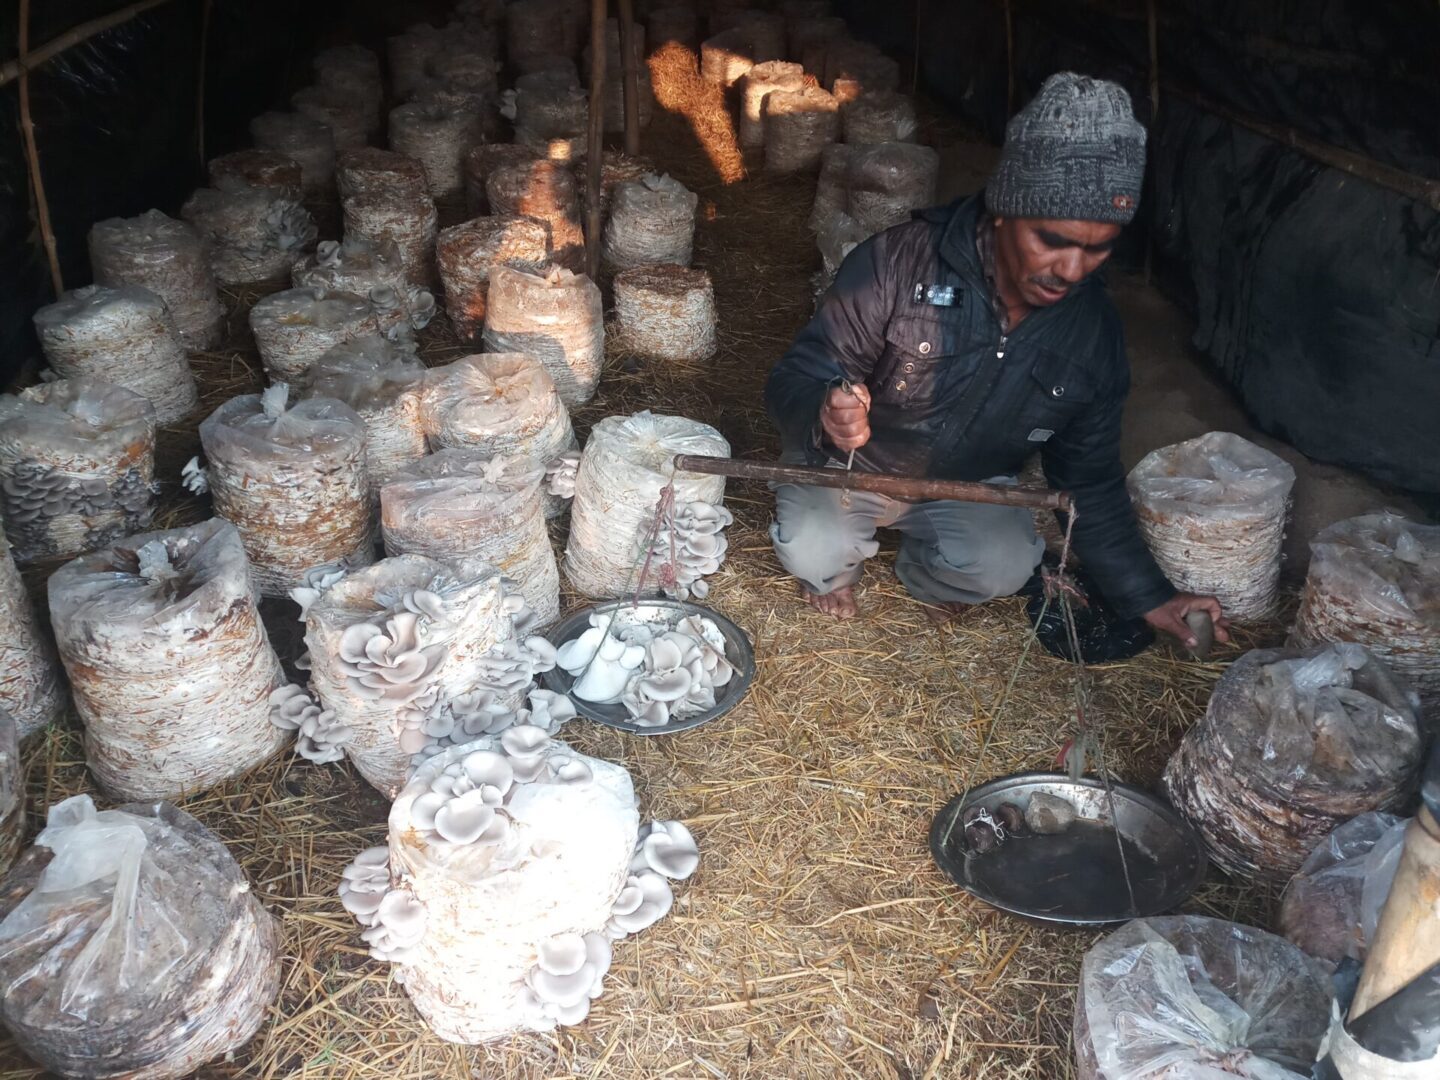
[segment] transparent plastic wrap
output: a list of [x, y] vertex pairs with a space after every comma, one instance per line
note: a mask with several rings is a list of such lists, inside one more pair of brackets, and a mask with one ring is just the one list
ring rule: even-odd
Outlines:
[[1426, 710], [1426, 718], [1432, 733], [1440, 726], [1440, 527], [1421, 525], [1389, 512], [1362, 516], [1338, 522], [1322, 530], [1311, 543], [1312, 557], [1291, 641], [1300, 646], [1326, 641], [1355, 641], [1382, 657], [1392, 669], [1415, 684]]
[[516, 609], [498, 571], [490, 570], [478, 577], [462, 577], [439, 561], [403, 554], [350, 573], [319, 594], [305, 609], [305, 639], [312, 667], [310, 690], [349, 734], [342, 750], [368, 782], [392, 799], [412, 772], [412, 757], [453, 731], [469, 707], [487, 705], [514, 710], [532, 681], [532, 672], [502, 684], [494, 679], [492, 668], [508, 646], [522, 645], [514, 620]]
[[[642, 182], [646, 176], [656, 173], [653, 163], [643, 157], [633, 157], [616, 150], [604, 150], [602, 154], [602, 160], [599, 197], [602, 229], [608, 223], [615, 189], [621, 182]], [[587, 207], [587, 158], [581, 154], [571, 165], [580, 199], [582, 216]]]
[[492, 456], [477, 450], [441, 450], [412, 464], [391, 479], [381, 491], [381, 520], [386, 555], [417, 554], [442, 562], [462, 577], [480, 576], [492, 566], [510, 580], [534, 613], [536, 625], [548, 625], [559, 615], [559, 571], [546, 526], [542, 489], [546, 468], [522, 455]]
[[[699, 501], [717, 507], [723, 504], [725, 478], [674, 472], [671, 459], [678, 454], [729, 457], [729, 443], [712, 427], [691, 419], [642, 412], [629, 416], [610, 416], [596, 423], [582, 455], [576, 479], [571, 524], [564, 565], [566, 578], [580, 594], [597, 599], [630, 596], [639, 584], [639, 567], [652, 536], [661, 489], [673, 483], [676, 507]], [[661, 590], [658, 580], [646, 582], [644, 594], [655, 595]]]
[[850, 252], [870, 235], [853, 217], [843, 212], [834, 212], [817, 224], [817, 246], [821, 254], [824, 272], [831, 280]]
[[1214, 861], [1235, 873], [1283, 882], [1299, 868], [1317, 841], [1343, 822], [1363, 812], [1392, 810], [1403, 805], [1413, 794], [1423, 751], [1415, 695], [1377, 658], [1355, 644], [1339, 644], [1307, 650], [1254, 650], [1233, 663], [1217, 684], [1202, 722], [1189, 731], [1166, 769], [1163, 781], [1172, 801], [1202, 835]]
[[703, 270], [667, 264], [625, 270], [616, 275], [613, 283], [615, 322], [618, 337], [623, 348], [634, 355], [666, 361], [699, 361], [711, 359], [717, 348], [714, 290], [709, 273]]
[[823, 224], [837, 213], [848, 213], [849, 170], [854, 148], [842, 143], [835, 143], [826, 147], [822, 152], [821, 160], [814, 201], [807, 225], [812, 232], [819, 232]]
[[438, 226], [438, 214], [433, 199], [423, 192], [416, 193], [407, 188], [398, 188], [392, 191], [360, 191], [342, 199], [342, 207], [345, 238], [377, 242], [392, 240], [400, 248], [410, 283], [428, 288], [434, 281], [434, 249]]
[[391, 149], [420, 161], [425, 172], [430, 195], [439, 198], [460, 192], [463, 187], [461, 163], [466, 153], [482, 141], [483, 135], [480, 116], [471, 110], [430, 100], [411, 102], [392, 108], [389, 118], [389, 140]]
[[303, 192], [301, 166], [294, 159], [277, 151], [249, 148], [218, 156], [208, 163], [209, 186], [222, 191], [237, 191], [256, 188], [270, 190], [288, 198], [299, 200]]
[[939, 154], [932, 148], [904, 142], [892, 142], [869, 146], [857, 147], [850, 159], [847, 202], [849, 213], [869, 235], [908, 221], [913, 211], [935, 203], [939, 166]]
[[860, 146], [897, 142], [908, 143], [915, 141], [918, 125], [913, 97], [889, 90], [878, 90], [864, 93], [841, 107], [843, 138], [845, 143]]
[[219, 340], [224, 316], [204, 241], [192, 226], [153, 209], [133, 218], [110, 218], [92, 225], [88, 240], [91, 265], [96, 284], [113, 287], [136, 285], [150, 289], [166, 303], [187, 349], [197, 351], [213, 347]]
[[293, 266], [291, 277], [293, 287], [317, 289], [327, 294], [350, 293], [368, 299], [376, 314], [378, 328], [383, 332], [394, 330], [403, 335], [405, 327], [416, 330], [428, 325], [436, 310], [435, 296], [428, 290], [411, 283], [403, 254], [393, 240], [386, 238], [376, 241], [352, 238], [343, 242], [323, 241], [313, 254]]
[[650, 174], [640, 181], [624, 181], [616, 184], [611, 200], [609, 217], [604, 232], [602, 251], [605, 265], [616, 271], [666, 262], [688, 267], [692, 258], [697, 195], [669, 176]]
[[1229, 617], [1243, 622], [1266, 617], [1274, 609], [1281, 562], [1281, 546], [1295, 473], [1291, 466], [1278, 456], [1238, 436], [1223, 432], [1212, 432], [1192, 440], [1152, 451], [1133, 468], [1127, 481], [1141, 530], [1160, 567], [1178, 589], [1216, 597]]
[[0, 625], [6, 628], [0, 651], [0, 710], [9, 714], [23, 739], [65, 716], [68, 705], [68, 693], [50, 636], [43, 630], [22, 578], [11, 554], [8, 540], [0, 528]]
[[764, 99], [764, 164], [766, 172], [784, 174], [818, 171], [824, 147], [838, 140], [840, 132], [839, 102], [831, 94], [815, 86], [807, 86], [797, 91], [775, 91]]
[[392, 475], [429, 452], [420, 410], [420, 388], [426, 371], [412, 348], [375, 335], [354, 339], [325, 352], [312, 370], [312, 381], [308, 396], [338, 400], [352, 408], [364, 422], [366, 472], [372, 494], [378, 498], [379, 489]]
[[250, 890], [250, 883], [222, 842], [191, 816], [167, 803], [132, 804], [98, 813], [89, 795], [77, 795], [50, 807], [45, 828], [0, 885], [0, 981], [6, 988], [0, 1015], [22, 1049], [41, 1066], [63, 1076], [160, 1080], [188, 1076], [204, 1064], [240, 1048], [258, 1032], [279, 989], [279, 937], [276, 924]]
[[1317, 844], [1286, 888], [1276, 925], [1280, 934], [1331, 969], [1347, 957], [1362, 963], [1393, 883], [1408, 819], [1371, 811], [1344, 823]]
[[765, 97], [776, 90], [795, 91], [804, 87], [804, 68], [799, 64], [776, 59], [752, 66], [743, 78], [741, 104], [738, 131], [740, 145], [745, 148], [763, 147], [765, 139], [763, 105]]
[[1132, 921], [1102, 940], [1085, 953], [1073, 1023], [1077, 1073], [1080, 1080], [1232, 1080], [1236, 1075], [1259, 1080], [1306, 1080], [1329, 1022], [1331, 999], [1328, 979], [1314, 962], [1286, 940], [1247, 926], [1199, 916], [1172, 916]]
[[497, 266], [505, 265], [534, 272], [540, 271], [551, 262], [550, 227], [543, 222], [515, 216], [476, 217], [441, 231], [436, 244], [436, 261], [445, 292], [445, 306], [452, 325], [462, 340], [478, 343], [481, 339], [487, 310], [491, 274]]
[[182, 207], [181, 216], [198, 230], [207, 242], [211, 267], [217, 281], [229, 285], [284, 280], [294, 262], [314, 246], [318, 233], [315, 221], [298, 199], [269, 188], [249, 188], [239, 190], [197, 189]]
[[336, 152], [365, 145], [372, 127], [372, 103], [370, 99], [332, 87], [316, 85], [299, 89], [291, 96], [291, 105], [297, 113], [323, 124], [330, 129]]
[[594, 396], [604, 362], [604, 325], [602, 297], [599, 287], [587, 277], [555, 266], [536, 274], [506, 265], [492, 269], [482, 341], [485, 352], [509, 354], [521, 353], [536, 357], [549, 373], [562, 402], [568, 407], [580, 406]]
[[198, 407], [198, 392], [178, 330], [163, 300], [148, 289], [136, 285], [114, 288], [92, 285], [64, 293], [59, 300], [38, 310], [33, 318], [44, 354], [52, 369], [62, 378], [92, 377], [112, 383], [148, 398], [154, 406], [158, 425], [182, 420]]
[[472, 216], [491, 214], [486, 187], [490, 175], [504, 165], [542, 160], [540, 153], [529, 146], [508, 143], [487, 143], [473, 148], [467, 153], [462, 164], [464, 180], [467, 213]]
[[18, 725], [9, 713], [0, 707], [0, 876], [7, 872], [22, 846], [25, 823], [25, 805], [24, 772], [20, 756], [20, 738]]
[[199, 791], [244, 772], [277, 753], [287, 740], [285, 734], [270, 724], [268, 697], [284, 679], [257, 610], [248, 562], [238, 532], [229, 522], [213, 519], [194, 526], [140, 534], [66, 564], [52, 575], [48, 587], [51, 621], [85, 733], [86, 759], [104, 791], [119, 799], [162, 799]]
[[429, 195], [424, 169], [418, 161], [398, 152], [374, 147], [346, 149], [337, 156], [336, 181], [339, 196], [343, 200], [362, 194], [371, 195], [420, 197]]
[[147, 398], [103, 380], [81, 377], [33, 386], [16, 395], [0, 395], [0, 514], [17, 562], [22, 564], [49, 557], [67, 557], [108, 544], [118, 537], [147, 527], [155, 512], [153, 481], [156, 423], [154, 407]]
[[308, 384], [311, 367], [329, 350], [352, 339], [381, 332], [380, 321], [374, 305], [367, 298], [348, 292], [328, 293], [322, 288], [303, 287], [283, 290], [263, 297], [250, 309], [249, 322], [262, 363], [271, 380], [301, 387]]
[[545, 160], [502, 163], [490, 172], [486, 182], [487, 202], [493, 215], [514, 215], [541, 221], [548, 227], [551, 252], [555, 263], [574, 272], [583, 272], [585, 264], [584, 237], [580, 219], [580, 204], [575, 176], [566, 164]]
[[[530, 355], [489, 353], [469, 356], [427, 373], [422, 393], [422, 417], [433, 449], [474, 449], [492, 456], [517, 454], [544, 467], [579, 445], [568, 413], [548, 372], [539, 360]], [[565, 510], [565, 501], [557, 496], [545, 497], [546, 517], [557, 517]]]
[[295, 160], [301, 166], [303, 190], [308, 194], [317, 194], [328, 190], [333, 180], [336, 151], [334, 136], [328, 125], [300, 113], [272, 111], [260, 114], [251, 120], [249, 129], [256, 148], [281, 153]]
[[223, 404], [199, 426], [215, 513], [236, 525], [250, 561], [254, 581], [264, 596], [282, 596], [301, 583], [306, 572], [322, 564], [367, 565], [374, 559], [374, 531], [364, 454], [365, 423], [351, 408], [333, 399], [311, 398], [288, 408], [284, 385], [257, 395], [243, 395]]

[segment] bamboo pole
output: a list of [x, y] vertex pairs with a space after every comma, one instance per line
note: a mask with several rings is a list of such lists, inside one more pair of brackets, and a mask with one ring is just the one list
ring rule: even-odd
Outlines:
[[607, 0], [591, 0], [591, 75], [588, 108], [586, 191], [587, 195], [586, 234], [587, 268], [592, 280], [598, 277], [601, 252], [601, 225], [600, 200], [603, 159], [604, 92], [607, 44], [605, 31], [606, 27]]
[[894, 498], [916, 500], [947, 500], [1066, 511], [1073, 507], [1070, 493], [1033, 486], [992, 484], [793, 465], [693, 455], [677, 455], [673, 462], [675, 470], [774, 483], [787, 483], [880, 493]]
[[[49, 266], [54, 291], [57, 298], [63, 293], [64, 287], [42, 174], [32, 115], [28, 67], [20, 67], [18, 88], [19, 112], [27, 166], [34, 195], [39, 230]], [[18, 15], [18, 58], [23, 61], [28, 55], [30, 0], [20, 0]]]
[[634, 0], [618, 0], [619, 37], [622, 56], [624, 120], [624, 145], [626, 154], [637, 157], [641, 151], [639, 113], [638, 60], [635, 47]]
[[[60, 53], [104, 31], [127, 22], [148, 10], [172, 1], [170, 0], [137, 0], [139, 1], [110, 14], [77, 25], [34, 51], [28, 51], [22, 47], [15, 59], [0, 65], [0, 86], [20, 77], [22, 73], [38, 68]], [[22, 8], [28, 8], [28, 4], [22, 3]]]

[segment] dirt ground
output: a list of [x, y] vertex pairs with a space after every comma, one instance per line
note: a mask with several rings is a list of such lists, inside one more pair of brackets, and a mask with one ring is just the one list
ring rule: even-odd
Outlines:
[[[858, 591], [867, 619], [839, 625], [801, 607], [767, 540], [772, 501], [764, 488], [731, 484], [731, 556], [708, 601], [741, 624], [755, 641], [758, 676], [745, 704], [722, 720], [683, 735], [649, 740], [578, 722], [562, 735], [582, 751], [625, 764], [634, 777], [644, 817], [684, 819], [698, 836], [703, 861], [665, 922], [618, 946], [605, 993], [584, 1025], [479, 1048], [448, 1046], [429, 1034], [386, 966], [369, 960], [334, 893], [340, 870], [359, 849], [383, 840], [385, 806], [349, 768], [280, 760], [182, 804], [226, 840], [283, 930], [282, 994], [261, 1033], [232, 1060], [204, 1068], [201, 1077], [277, 1080], [457, 1080], [468, 1077], [564, 1078], [1017, 1078], [1057, 1080], [1074, 1075], [1069, 1036], [1079, 959], [1097, 935], [1051, 931], [1007, 918], [960, 893], [933, 866], [925, 838], [935, 811], [966, 784], [1021, 769], [1048, 769], [1069, 732], [1074, 670], [1024, 648], [1029, 628], [1017, 601], [1000, 601], [937, 633], [895, 580], [887, 551], [875, 561]], [[737, 153], [729, 115], [679, 61], [653, 65], [660, 107], [645, 150], [701, 197], [695, 261], [713, 274], [720, 317], [720, 354], [707, 366], [644, 365], [614, 353], [598, 398], [575, 415], [582, 435], [598, 417], [648, 407], [704, 419], [722, 429], [738, 456], [772, 458], [776, 442], [759, 400], [767, 369], [808, 316], [816, 254], [804, 228], [812, 181], [764, 176]], [[1106, 731], [1107, 761], [1121, 778], [1150, 788], [1183, 731], [1199, 717], [1215, 679], [1241, 648], [1279, 641], [1282, 625], [1248, 628], [1211, 663], [1182, 662], [1161, 649], [1094, 671], [1093, 710]], [[1219, 426], [1248, 434], [1242, 415], [1189, 353], [1184, 315], [1144, 284], [1122, 279], [1112, 286], [1126, 319], [1137, 378], [1125, 456]], [[92, 787], [74, 727], [52, 732], [29, 752], [31, 829], [55, 799]], [[1326, 520], [1392, 500], [1354, 477], [1304, 464], [1292, 539]], [[258, 383], [256, 357], [244, 328], [253, 292], [229, 294], [231, 339], [207, 364], [206, 408]], [[1275, 892], [1215, 875], [1185, 910], [1265, 925]], [[166, 433], [164, 524], [203, 519], [209, 507], [178, 490], [178, 467], [194, 450], [193, 429]], [[929, 133], [947, 149], [947, 185], [979, 186], [988, 152], [932, 117]], [[424, 359], [435, 365], [468, 352], [440, 318], [425, 334]], [[299, 649], [293, 611], [276, 611], [274, 641], [289, 661]], [[0, 1043], [0, 1078], [37, 1077], [12, 1045]]]

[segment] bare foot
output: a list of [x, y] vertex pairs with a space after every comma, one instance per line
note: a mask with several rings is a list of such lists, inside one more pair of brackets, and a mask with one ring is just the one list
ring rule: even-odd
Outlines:
[[859, 613], [852, 585], [837, 588], [826, 594], [816, 594], [802, 587], [801, 594], [808, 603], [818, 611], [841, 620], [852, 619]]
[[922, 605], [926, 615], [934, 626], [938, 627], [946, 625], [963, 617], [972, 610], [976, 605], [957, 602], [945, 602], [941, 603], [929, 603]]

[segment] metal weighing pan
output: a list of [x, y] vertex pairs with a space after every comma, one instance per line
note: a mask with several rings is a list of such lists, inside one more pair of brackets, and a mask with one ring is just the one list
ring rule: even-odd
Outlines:
[[[727, 659], [736, 670], [729, 682], [717, 691], [716, 706], [662, 726], [644, 726], [636, 724], [622, 703], [596, 704], [572, 696], [571, 700], [580, 715], [603, 725], [633, 734], [646, 736], [672, 734], [692, 729], [716, 719], [733, 709], [744, 698], [755, 675], [754, 653], [750, 639], [738, 625], [712, 609], [689, 602], [664, 599], [645, 599], [637, 603], [628, 600], [605, 603], [584, 608], [552, 627], [546, 635], [557, 648], [579, 636], [591, 626], [590, 619], [593, 614], [614, 613], [617, 626], [627, 620], [675, 622], [688, 615], [699, 615], [714, 622], [725, 638]], [[542, 675], [546, 689], [568, 695], [574, 681], [569, 673], [558, 667]]]
[[[1116, 817], [1136, 902], [1131, 906], [1104, 785], [1096, 779], [1073, 781], [1065, 774], [1027, 773], [996, 779], [951, 800], [935, 818], [930, 831], [930, 851], [942, 871], [961, 888], [1002, 911], [1049, 924], [1098, 927], [1170, 911], [1183, 902], [1202, 882], [1208, 865], [1199, 838], [1167, 803], [1138, 788], [1112, 781]], [[1003, 802], [1015, 803], [1023, 810], [1037, 791], [1067, 799], [1077, 810], [1077, 819], [1065, 832], [1039, 836], [1026, 830], [1008, 837], [990, 852], [968, 851], [963, 826], [956, 818], [977, 804], [995, 813]]]

